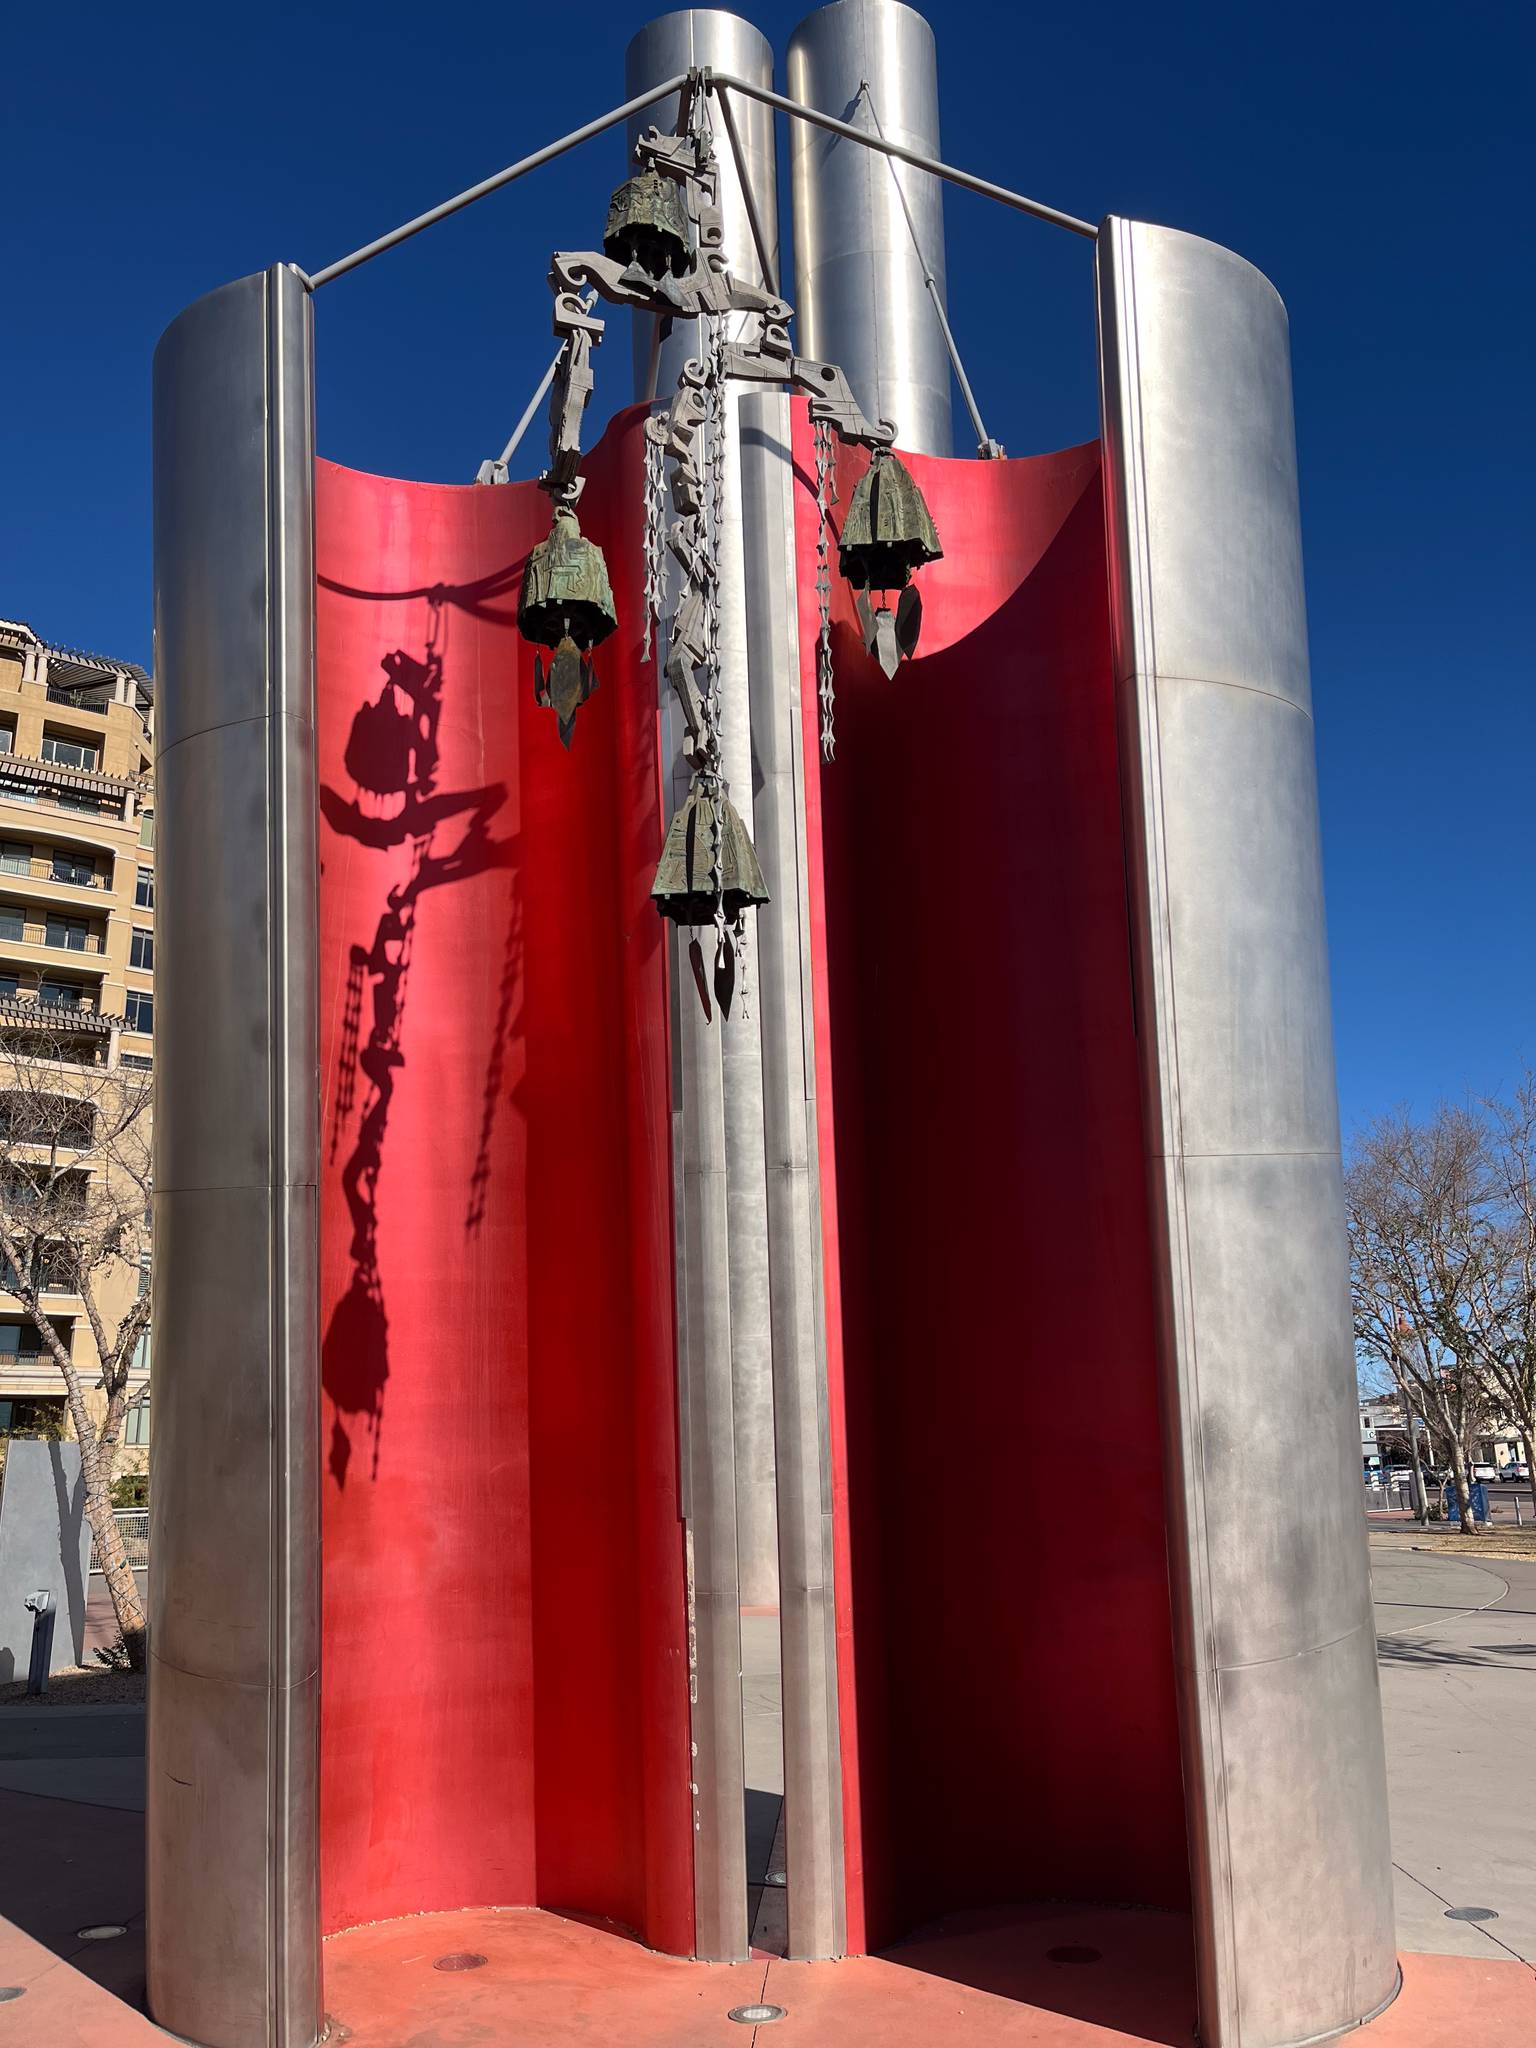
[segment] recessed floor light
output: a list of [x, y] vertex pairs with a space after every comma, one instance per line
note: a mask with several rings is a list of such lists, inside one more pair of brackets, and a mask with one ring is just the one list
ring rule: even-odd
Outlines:
[[128, 1931], [125, 1924], [111, 1923], [101, 1923], [76, 1930], [76, 1938], [80, 1940], [93, 1941], [102, 1941], [121, 1937]]
[[473, 1952], [455, 1952], [437, 1958], [431, 1966], [436, 1970], [446, 1972], [454, 1972], [478, 1969], [486, 1964], [488, 1959], [485, 1955]]
[[1443, 1916], [1453, 1920], [1468, 1922], [1482, 1922], [1496, 1919], [1500, 1916], [1495, 1910], [1476, 1906], [1468, 1906], [1448, 1909]]
[[12, 2001], [25, 1995], [26, 1987], [14, 1986], [0, 1986], [0, 2002]]
[[729, 2019], [738, 2023], [755, 2025], [772, 2023], [787, 2016], [787, 2009], [774, 2004], [752, 2004], [731, 2009], [727, 2015]]

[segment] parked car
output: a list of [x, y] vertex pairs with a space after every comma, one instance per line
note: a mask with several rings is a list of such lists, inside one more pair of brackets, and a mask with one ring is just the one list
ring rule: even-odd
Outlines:
[[1494, 1465], [1479, 1463], [1472, 1466], [1470, 1472], [1471, 1479], [1475, 1482], [1485, 1482], [1494, 1481], [1499, 1477], [1498, 1470]]
[[1503, 1466], [1499, 1473], [1500, 1483], [1528, 1483], [1532, 1474], [1529, 1464], [1510, 1461]]

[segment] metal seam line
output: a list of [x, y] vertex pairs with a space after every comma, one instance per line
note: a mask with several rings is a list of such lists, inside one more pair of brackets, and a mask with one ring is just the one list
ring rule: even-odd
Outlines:
[[[311, 275], [290, 266], [312, 292], [487, 195], [705, 76], [701, 70], [682, 74], [608, 112]], [[1099, 231], [1093, 224], [964, 171], [860, 129], [781, 94], [727, 73], [709, 72], [710, 88], [728, 87], [803, 122], [813, 125], [1001, 204], [1095, 241]]]
[[[894, 160], [888, 159], [889, 168], [909, 233], [940, 328], [978, 442], [978, 454], [987, 457], [999, 452], [988, 434], [956, 343], [928, 256], [922, 245], [911, 209]], [[883, 142], [885, 138], [868, 80], [861, 78], [859, 92], [866, 105], [877, 136]]]

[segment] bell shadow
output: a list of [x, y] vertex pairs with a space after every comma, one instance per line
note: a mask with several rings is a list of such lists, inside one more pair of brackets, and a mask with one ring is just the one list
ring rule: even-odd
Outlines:
[[[328, 1463], [338, 1487], [347, 1484], [359, 1423], [372, 1439], [371, 1476], [377, 1477], [389, 1359], [389, 1318], [378, 1254], [378, 1197], [389, 1119], [404, 1058], [402, 1035], [418, 909], [424, 895], [495, 868], [516, 870], [520, 849], [519, 835], [494, 836], [490, 825], [508, 796], [505, 783], [443, 793], [437, 787], [444, 664], [437, 638], [440, 621], [436, 602], [424, 661], [397, 649], [381, 660], [385, 683], [355, 713], [343, 759], [355, 787], [351, 798], [324, 784], [319, 791], [320, 810], [331, 830], [375, 851], [412, 847], [411, 874], [388, 890], [372, 940], [351, 946], [330, 1149], [334, 1161], [357, 1100], [359, 1074], [366, 1085], [355, 1139], [340, 1172], [351, 1225], [351, 1280], [332, 1311], [322, 1344], [321, 1378], [334, 1412]], [[516, 891], [469, 1207], [474, 1224], [483, 1216], [490, 1143], [517, 978], [512, 954], [521, 928]], [[459, 835], [440, 848], [438, 835], [462, 820]]]

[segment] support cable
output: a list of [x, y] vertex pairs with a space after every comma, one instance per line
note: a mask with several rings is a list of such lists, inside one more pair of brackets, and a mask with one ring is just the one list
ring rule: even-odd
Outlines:
[[735, 165], [764, 286], [776, 299], [779, 295], [776, 266], [770, 253], [736, 120], [729, 94], [713, 75], [705, 72], [706, 90], [713, 92], [720, 106]]
[[688, 87], [692, 75], [685, 72], [614, 109], [411, 220], [360, 249], [316, 272], [306, 280], [313, 291], [476, 201], [669, 96]]
[[[815, 126], [1005, 206], [1092, 240], [1099, 232], [1093, 224], [876, 135], [764, 87], [725, 72], [705, 73], [697, 66], [628, 101], [311, 275], [291, 266], [309, 290], [316, 290], [431, 226], [673, 94], [693, 93], [704, 83], [726, 102], [720, 88], [729, 88], [804, 123]], [[727, 126], [735, 148], [734, 120], [728, 115]]]
[[[562, 342], [535, 389], [499, 457], [481, 462], [476, 481], [483, 484], [507, 483], [509, 464], [537, 411], [549, 391], [559, 366], [564, 347]], [[599, 296], [593, 288], [583, 295], [579, 301], [584, 311], [590, 311]]]
[[[954, 372], [971, 419], [977, 442], [977, 454], [982, 459], [997, 459], [1004, 455], [1003, 446], [988, 435], [949, 322], [935, 276], [919, 237], [915, 221], [895, 160], [888, 157], [887, 161], [927, 290], [933, 305]], [[859, 95], [865, 102], [877, 136], [883, 142], [885, 138], [868, 80], [860, 80]]]

